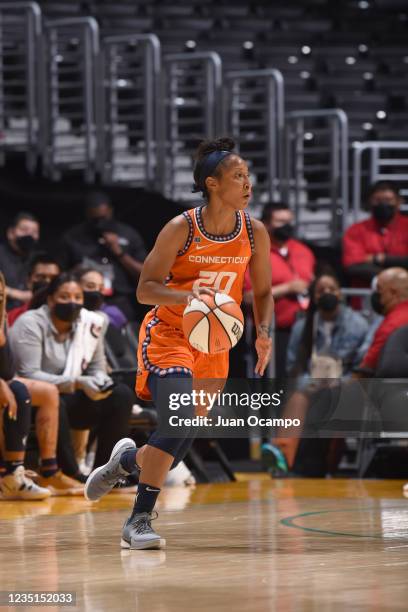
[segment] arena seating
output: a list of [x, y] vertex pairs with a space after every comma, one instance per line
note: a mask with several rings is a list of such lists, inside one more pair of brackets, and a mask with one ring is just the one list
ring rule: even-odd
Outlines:
[[[401, 126], [408, 120], [408, 9], [399, 0], [346, 0], [338, 4], [325, 0], [256, 1], [202, 0], [86, 0], [38, 0], [43, 15], [44, 53], [40, 42], [31, 55], [40, 61], [30, 63], [24, 55], [24, 39], [3, 40], [3, 68], [9, 79], [3, 79], [3, 150], [27, 151], [27, 165], [32, 171], [42, 157], [44, 175], [56, 181], [66, 172], [82, 172], [85, 181], [92, 182], [100, 175], [104, 184], [123, 183], [157, 189], [173, 200], [190, 201], [191, 152], [202, 135], [224, 131], [232, 134], [247, 157], [254, 175], [255, 202], [279, 198], [288, 199], [299, 212], [303, 228], [315, 226], [316, 230], [304, 232], [303, 237], [326, 245], [337, 241], [341, 227], [352, 221], [347, 184], [353, 142], [402, 140]], [[227, 91], [231, 71], [264, 70], [277, 68], [284, 77], [281, 115], [269, 103], [271, 94], [262, 78], [246, 83], [245, 92], [237, 82]], [[165, 64], [168, 54], [181, 53], [184, 58], [211, 51], [220, 54], [223, 76], [209, 87], [206, 81], [211, 70], [203, 63]], [[154, 33], [161, 43], [162, 73], [158, 78], [139, 41], [112, 41], [117, 35], [134, 36]], [[309, 118], [307, 112], [340, 107], [348, 116], [348, 139], [338, 141], [330, 116]], [[71, 23], [65, 32], [60, 19], [91, 16], [100, 27], [94, 38], [100, 43], [104, 74], [99, 74], [100, 58], [87, 27]], [[361, 179], [369, 183], [379, 178], [369, 174], [374, 166], [366, 156]], [[305, 151], [301, 161], [282, 154], [292, 146], [294, 152]], [[35, 110], [35, 83], [37, 77], [43, 99]], [[235, 96], [224, 109], [224, 100], [235, 86]], [[49, 58], [37, 76], [34, 64], [42, 65], [41, 57]], [[393, 151], [387, 159], [399, 159], [400, 152]], [[307, 113], [300, 118], [289, 115], [295, 111]], [[265, 129], [272, 115], [276, 125]], [[336, 176], [346, 180], [340, 189]], [[31, 77], [24, 72], [31, 65]], [[336, 157], [343, 161], [338, 170]], [[303, 166], [303, 173], [292, 170]], [[336, 217], [339, 209], [344, 220]], [[361, 202], [353, 202], [356, 211]]]
[[[349, 114], [352, 139], [394, 139], [396, 134], [395, 123], [408, 115], [408, 14], [406, 2], [397, 0], [346, 0], [340, 3], [333, 3], [328, 0], [277, 2], [243, 0], [238, 2], [226, 2], [181, 0], [177, 2], [150, 0], [92, 1], [40, 0], [39, 3], [45, 15], [51, 19], [91, 14], [96, 17], [104, 34], [155, 32], [160, 37], [164, 52], [184, 51], [187, 40], [195, 40], [197, 50], [212, 49], [221, 53], [225, 68], [257, 68], [266, 66], [278, 68], [284, 75], [289, 95], [289, 109], [304, 109], [318, 106], [325, 107], [330, 103], [342, 106]], [[252, 54], [245, 53], [244, 41], [252, 41], [254, 46]], [[386, 118], [377, 117], [377, 112], [386, 111]]]

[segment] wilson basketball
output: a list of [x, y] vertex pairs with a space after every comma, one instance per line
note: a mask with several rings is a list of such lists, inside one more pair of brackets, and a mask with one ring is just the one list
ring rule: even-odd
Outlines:
[[194, 298], [186, 308], [183, 315], [183, 331], [190, 344], [199, 351], [212, 354], [228, 351], [237, 344], [242, 335], [244, 327], [243, 314], [239, 306], [231, 296], [216, 292], [214, 296], [202, 295], [200, 300]]

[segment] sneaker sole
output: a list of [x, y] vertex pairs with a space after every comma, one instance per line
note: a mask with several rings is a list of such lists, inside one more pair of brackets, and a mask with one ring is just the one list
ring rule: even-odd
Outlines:
[[106, 494], [110, 492], [110, 490], [96, 499], [92, 499], [88, 497], [88, 489], [92, 478], [102, 470], [106, 468], [106, 467], [123, 444], [124, 447], [129, 446], [136, 448], [134, 441], [129, 438], [125, 438], [118, 441], [114, 447], [112, 451], [108, 462], [92, 471], [87, 480], [85, 485], [84, 492], [85, 499], [89, 501], [98, 501]]
[[152, 549], [150, 550], [165, 548], [166, 544], [166, 540], [162, 538], [148, 542], [141, 543], [137, 546], [131, 546], [129, 542], [125, 541], [122, 537], [120, 544], [122, 549], [133, 550], [147, 550]]

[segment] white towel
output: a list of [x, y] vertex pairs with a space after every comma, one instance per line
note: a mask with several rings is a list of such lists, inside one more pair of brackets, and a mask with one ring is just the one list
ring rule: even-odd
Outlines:
[[63, 375], [75, 379], [82, 375], [91, 361], [95, 352], [104, 324], [104, 315], [82, 308], [76, 324], [73, 340], [69, 349], [65, 369]]

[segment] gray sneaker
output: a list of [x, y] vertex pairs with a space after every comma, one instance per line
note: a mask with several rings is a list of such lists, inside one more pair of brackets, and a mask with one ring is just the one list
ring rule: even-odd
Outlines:
[[164, 548], [166, 543], [164, 539], [159, 536], [151, 527], [151, 521], [158, 517], [156, 512], [154, 517], [150, 514], [145, 512], [145, 513], [136, 514], [133, 518], [128, 518], [125, 523], [122, 533], [121, 548], [134, 550], [151, 549], [157, 549]]
[[113, 449], [108, 463], [93, 470], [88, 477], [85, 486], [84, 494], [86, 499], [90, 501], [96, 501], [111, 491], [118, 481], [129, 474], [121, 467], [120, 458], [124, 451], [129, 450], [136, 449], [136, 444], [131, 438], [124, 438], [117, 442]]

